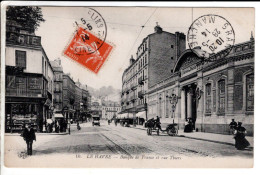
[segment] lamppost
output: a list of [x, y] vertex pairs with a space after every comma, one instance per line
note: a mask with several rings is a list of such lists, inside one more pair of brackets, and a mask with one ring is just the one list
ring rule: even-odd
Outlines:
[[[175, 118], [174, 111], [175, 111], [178, 100], [178, 96], [177, 95], [173, 93], [169, 98], [170, 100], [171, 105], [172, 103], [172, 118], [176, 119]], [[179, 116], [178, 118], [178, 128], [179, 126]], [[174, 114], [174, 118], [173, 116]]]

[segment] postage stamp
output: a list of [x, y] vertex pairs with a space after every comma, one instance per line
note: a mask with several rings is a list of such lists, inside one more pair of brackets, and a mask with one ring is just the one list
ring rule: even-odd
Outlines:
[[73, 38], [67, 48], [65, 49], [64, 54], [65, 55], [70, 58], [74, 60], [84, 66], [90, 70], [95, 73], [99, 73], [98, 72], [104, 63], [111, 52], [113, 47], [113, 46], [107, 43], [103, 40], [86, 30], [81, 27], [79, 27], [75, 33], [74, 37]]
[[235, 42], [235, 33], [233, 28], [231, 24], [223, 17], [218, 15], [210, 14], [208, 15], [204, 15], [200, 17], [195, 20], [194, 21], [189, 28], [187, 36], [187, 39], [189, 47], [192, 51], [196, 51], [199, 47], [203, 53], [204, 52], [202, 55], [205, 61], [212, 61], [216, 60], [215, 57], [216, 53], [225, 51], [223, 55], [222, 53], [222, 57], [223, 57], [227, 56], [232, 49], [233, 46]]

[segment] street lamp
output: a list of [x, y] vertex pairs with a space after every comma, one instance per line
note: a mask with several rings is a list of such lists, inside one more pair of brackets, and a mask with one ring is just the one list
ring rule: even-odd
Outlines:
[[[178, 103], [178, 96], [177, 95], [173, 93], [169, 98], [170, 100], [171, 105], [172, 103], [172, 118], [176, 119], [175, 118], [174, 111], [175, 111], [177, 103]], [[179, 116], [178, 118], [178, 128], [179, 126]], [[173, 116], [174, 114], [174, 118]]]

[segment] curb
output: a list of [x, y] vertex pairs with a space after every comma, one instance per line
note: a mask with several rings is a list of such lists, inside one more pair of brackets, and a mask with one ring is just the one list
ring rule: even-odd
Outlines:
[[[37, 135], [69, 135], [69, 133], [34, 133]], [[20, 136], [20, 133], [12, 133], [14, 134], [8, 133], [3, 134], [6, 136]]]
[[[198, 140], [210, 142], [221, 144], [230, 145], [231, 146], [235, 146], [235, 144], [233, 143], [226, 142], [214, 140], [200, 138], [192, 137], [183, 135], [179, 135], [176, 137], [184, 137], [190, 139]], [[142, 130], [147, 130], [144, 128], [130, 127], [131, 128]], [[249, 148], [254, 148], [252, 146], [248, 146], [250, 147], [246, 147]]]

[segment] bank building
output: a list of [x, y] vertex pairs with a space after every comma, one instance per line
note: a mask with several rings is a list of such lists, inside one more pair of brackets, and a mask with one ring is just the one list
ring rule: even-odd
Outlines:
[[[173, 59], [172, 64], [163, 65], [165, 70], [168, 70], [167, 77], [160, 80], [152, 85], [148, 85], [147, 89], [143, 95], [146, 100], [145, 104], [146, 108], [146, 120], [159, 116], [161, 119], [162, 126], [173, 122], [178, 123], [179, 129], [183, 129], [186, 121], [190, 119], [194, 122], [196, 131], [205, 132], [229, 134], [229, 124], [232, 119], [243, 123], [243, 125], [247, 130], [248, 135], [253, 135], [254, 115], [254, 39], [251, 33], [251, 37], [248, 41], [236, 44], [232, 48], [232, 50], [225, 56], [226, 50], [222, 50], [214, 55], [217, 60], [210, 62], [203, 62], [202, 52], [200, 48], [191, 50], [189, 49], [182, 49], [174, 39], [170, 45], [173, 48], [179, 48], [176, 55], [165, 57], [158, 62], [157, 65], [166, 60], [164, 59]], [[162, 42], [165, 48], [169, 47], [169, 43]], [[180, 40], [186, 44], [185, 37], [182, 36]], [[149, 73], [149, 68], [147, 74], [149, 76], [156, 76]], [[125, 82], [123, 82], [123, 94], [124, 92], [124, 86]], [[122, 79], [124, 79], [125, 72]], [[124, 96], [121, 98], [124, 100]]]

